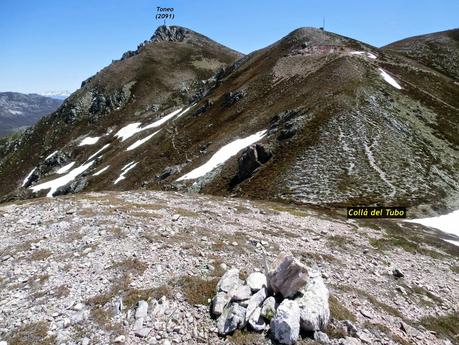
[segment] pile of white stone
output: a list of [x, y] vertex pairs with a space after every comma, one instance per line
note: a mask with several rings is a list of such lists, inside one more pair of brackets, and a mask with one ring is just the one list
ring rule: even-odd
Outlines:
[[316, 268], [309, 269], [291, 255], [282, 255], [277, 258], [272, 270], [266, 269], [266, 274], [259, 272], [251, 273], [245, 282], [239, 278], [239, 270], [235, 268], [228, 270], [220, 280], [217, 286], [217, 295], [212, 299], [211, 312], [217, 319], [217, 328], [220, 335], [230, 334], [238, 329], [245, 329], [260, 332], [270, 332], [273, 338], [281, 344], [292, 344], [296, 342], [301, 331], [312, 333], [316, 333], [319, 338], [327, 335], [323, 331], [328, 323], [330, 315], [328, 302], [329, 292], [323, 281], [320, 271]]

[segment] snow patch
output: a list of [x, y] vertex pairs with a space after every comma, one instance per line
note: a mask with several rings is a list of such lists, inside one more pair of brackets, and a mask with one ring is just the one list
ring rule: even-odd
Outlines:
[[265, 136], [267, 131], [263, 130], [256, 133], [252, 135], [242, 139], [238, 139], [226, 145], [221, 148], [204, 164], [181, 177], [176, 181], [180, 181], [190, 179], [195, 179], [205, 175], [216, 168], [222, 164], [230, 158], [235, 155], [241, 150], [250, 145], [260, 140]]
[[[417, 219], [405, 220], [408, 222], [417, 223], [426, 226], [435, 228], [449, 234], [453, 234], [454, 235], [459, 236], [459, 209], [448, 214], [435, 217]], [[459, 245], [458, 241], [449, 240], [447, 241], [456, 245]]]
[[120, 175], [114, 182], [114, 184], [116, 184], [122, 180], [126, 179], [125, 178], [125, 174], [135, 167], [138, 163], [139, 162], [130, 162], [121, 169], [121, 171], [122, 171]]
[[360, 51], [354, 51], [349, 53], [352, 55], [354, 55], [365, 56], [372, 59], [377, 59], [377, 56], [371, 53], [372, 52]]
[[379, 68], [379, 71], [381, 75], [387, 83], [388, 83], [394, 87], [398, 89], [400, 89], [402, 88], [393, 77], [392, 77], [385, 71], [381, 68]]
[[47, 160], [53, 157], [54, 155], [58, 153], [58, 151], [55, 151], [53, 152], [44, 159]]
[[101, 174], [107, 170], [110, 166], [110, 165], [107, 166], [101, 169], [92, 175], [93, 176], [97, 176]]
[[135, 134], [141, 131], [140, 127], [141, 123], [140, 122], [134, 123], [133, 123], [126, 126], [120, 129], [114, 136], [120, 138], [122, 142], [126, 140]]
[[176, 115], [180, 113], [180, 111], [184, 108], [180, 108], [176, 110], [160, 119], [142, 128], [142, 130], [146, 129], [155, 128], [160, 126], [172, 118]]
[[74, 180], [77, 176], [81, 174], [89, 168], [95, 161], [90, 162], [72, 170], [65, 175], [56, 179], [37, 185], [29, 187], [33, 192], [37, 192], [43, 190], [50, 189], [46, 197], [53, 197], [53, 195], [59, 187], [65, 186], [65, 185]]
[[180, 113], [181, 114], [178, 114], [176, 118], [178, 118], [182, 116], [192, 108], [195, 104], [193, 104], [191, 105]]
[[126, 150], [126, 151], [130, 151], [135, 149], [136, 148], [140, 146], [144, 143], [150, 139], [160, 131], [160, 130], [153, 133], [154, 134], [149, 135], [146, 137], [137, 141], [133, 144], [129, 146]]
[[120, 138], [122, 142], [126, 140], [136, 134], [140, 132], [148, 129], [155, 128], [160, 126], [178, 114], [181, 116], [192, 107], [190, 107], [181, 112], [183, 108], [180, 108], [174, 111], [160, 119], [146, 126], [142, 127], [140, 122], [130, 124], [120, 129], [114, 136]]
[[101, 152], [106, 149], [106, 148], [110, 146], [110, 144], [107, 144], [102, 147], [102, 148], [97, 151], [86, 160], [86, 161], [90, 161], [93, 158], [100, 154], [100, 152]]
[[86, 137], [86, 138], [82, 140], [78, 146], [92, 145], [97, 143], [100, 138], [101, 137]]
[[32, 175], [35, 171], [38, 168], [34, 167], [36, 168], [33, 168], [25, 178], [23, 181], [22, 185], [20, 186], [23, 187], [24, 187], [27, 183]]
[[60, 168], [56, 173], [58, 174], [62, 174], [66, 173], [72, 168], [75, 163], [76, 162], [72, 162]]

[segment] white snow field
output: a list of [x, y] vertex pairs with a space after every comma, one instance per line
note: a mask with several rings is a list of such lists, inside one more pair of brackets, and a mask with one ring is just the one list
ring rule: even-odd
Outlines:
[[177, 115], [177, 118], [181, 116], [194, 106], [194, 104], [182, 111], [183, 108], [180, 108], [174, 111], [160, 119], [148, 125], [141, 127], [141, 123], [138, 122], [127, 125], [119, 130], [114, 136], [120, 138], [122, 142], [126, 140], [136, 134], [142, 131], [149, 129], [158, 127], [165, 123]]
[[402, 88], [393, 77], [392, 77], [385, 71], [381, 68], [379, 68], [379, 71], [381, 75], [387, 83], [388, 83], [394, 87], [398, 89], [400, 89]]
[[114, 182], [114, 184], [116, 184], [122, 180], [126, 179], [125, 178], [125, 174], [135, 167], [138, 163], [139, 162], [130, 162], [121, 169], [121, 171], [122, 171], [120, 175]]
[[92, 175], [93, 176], [97, 176], [101, 174], [107, 170], [109, 170], [107, 169], [111, 166], [109, 165], [99, 170]]
[[102, 148], [97, 151], [86, 160], [87, 161], [89, 161], [97, 156], [104, 150], [110, 146], [110, 144], [107, 144], [102, 147]]
[[36, 167], [32, 169], [29, 173], [24, 179], [22, 184], [21, 187], [25, 187], [24, 186], [28, 181], [32, 174], [35, 172], [36, 168]]
[[130, 151], [135, 149], [136, 148], [140, 146], [144, 143], [150, 139], [160, 131], [161, 130], [157, 131], [152, 134], [151, 134], [144, 138], [137, 141], [131, 145], [126, 149], [126, 151]]
[[365, 56], [372, 59], [376, 59], [378, 57], [370, 52], [360, 51], [354, 51], [349, 53], [352, 55], [354, 55]]
[[[411, 222], [421, 224], [425, 226], [432, 227], [442, 231], [446, 233], [455, 235], [459, 237], [459, 209], [448, 214], [435, 217], [425, 218], [406, 220], [407, 222]], [[458, 241], [447, 240], [447, 241], [456, 245], [459, 245]]]
[[75, 163], [76, 162], [72, 162], [62, 167], [59, 170], [58, 169], [56, 173], [59, 174], [64, 174], [68, 172], [73, 166]]
[[75, 179], [79, 175], [88, 169], [95, 161], [92, 161], [88, 163], [78, 167], [72, 170], [65, 175], [53, 180], [45, 182], [44, 183], [29, 187], [33, 192], [37, 192], [43, 190], [50, 189], [46, 197], [53, 197], [53, 195], [59, 187], [64, 186]]
[[82, 140], [78, 146], [92, 145], [97, 143], [98, 141], [101, 137], [86, 137], [86, 138]]
[[256, 133], [252, 135], [242, 139], [238, 139], [224, 146], [217, 151], [206, 163], [177, 179], [179, 181], [191, 179], [195, 179], [203, 176], [213, 170], [243, 149], [248, 146], [260, 140], [265, 136], [267, 131], [263, 130]]

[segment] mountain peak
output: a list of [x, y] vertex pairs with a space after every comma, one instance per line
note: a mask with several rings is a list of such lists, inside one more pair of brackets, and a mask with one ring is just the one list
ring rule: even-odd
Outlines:
[[157, 28], [155, 32], [151, 38], [151, 42], [162, 42], [166, 41], [175, 42], [181, 42], [190, 37], [193, 32], [186, 28], [178, 26], [172, 26], [162, 25]]

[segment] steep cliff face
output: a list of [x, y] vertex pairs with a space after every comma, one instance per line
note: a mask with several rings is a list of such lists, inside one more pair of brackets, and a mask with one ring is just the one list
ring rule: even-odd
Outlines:
[[[174, 189], [303, 203], [335, 205], [375, 204], [415, 206], [424, 212], [441, 212], [458, 206], [458, 134], [459, 85], [443, 73], [385, 49], [379, 49], [343, 36], [310, 28], [301, 28], [269, 46], [244, 57], [188, 29], [177, 27], [160, 27], [152, 38], [84, 83], [55, 113], [43, 120], [14, 144], [2, 149], [9, 154], [0, 162], [1, 192], [9, 198], [59, 194], [84, 190]], [[55, 151], [63, 159], [57, 163], [47, 157]]]

